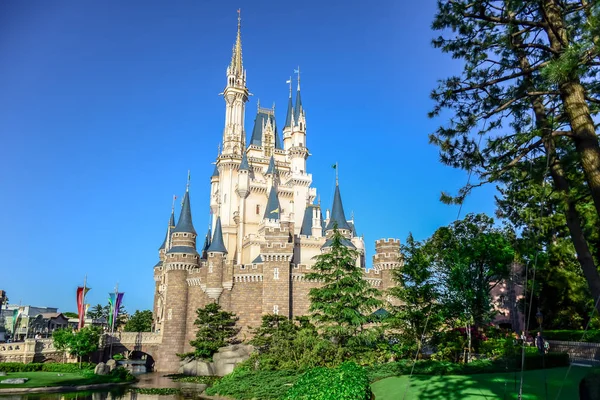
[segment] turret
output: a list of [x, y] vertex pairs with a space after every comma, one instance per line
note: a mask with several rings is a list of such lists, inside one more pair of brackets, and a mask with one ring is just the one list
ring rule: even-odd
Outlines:
[[238, 22], [236, 42], [233, 47], [231, 61], [226, 71], [227, 77], [227, 83], [223, 93], [226, 104], [225, 123], [223, 134], [223, 154], [228, 155], [233, 154], [240, 155], [245, 147], [245, 133], [244, 129], [245, 109], [245, 104], [248, 100], [249, 92], [246, 86], [246, 72], [243, 66], [241, 32], [241, 16], [238, 9]]
[[215, 163], [215, 167], [210, 179], [211, 184], [210, 203], [211, 214], [216, 214], [218, 210], [219, 204], [219, 193], [220, 175], [217, 162]]
[[326, 229], [328, 235], [337, 225], [337, 229], [346, 237], [350, 237], [352, 230], [347, 221], [345, 215], [338, 183], [336, 181], [336, 184], [333, 203], [329, 220]]
[[[297, 173], [304, 174], [306, 170], [306, 160], [309, 154], [306, 144], [306, 126], [305, 113], [302, 104], [300, 86], [300, 70], [299, 69], [295, 71], [298, 75], [298, 83], [296, 97], [290, 123], [291, 127], [291, 144], [288, 152], [291, 159], [291, 169], [293, 173]], [[291, 96], [290, 98], [289, 105], [291, 105]]]
[[159, 249], [159, 257], [162, 263], [163, 260], [164, 262], [165, 253], [170, 249], [171, 245], [171, 235], [175, 227], [174, 211], [174, 207], [173, 205], [172, 209], [164, 241], [163, 242]]
[[267, 204], [265, 209], [265, 213], [262, 219], [269, 220], [279, 220], [281, 211], [279, 201], [277, 195], [277, 191], [275, 186], [271, 186]]
[[275, 161], [273, 156], [271, 156], [269, 163], [269, 164], [265, 173], [265, 176], [267, 180], [267, 185], [269, 191], [273, 186], [275, 186], [276, 185], [278, 176], [278, 171], [275, 165]]
[[294, 115], [294, 109], [292, 101], [292, 95], [291, 76], [289, 82], [289, 95], [287, 109], [286, 114], [286, 118], [283, 130], [284, 149], [288, 152], [293, 145], [292, 136], [292, 132], [294, 124], [293, 113]]
[[238, 182], [236, 191], [237, 191], [239, 201], [238, 208], [238, 215], [235, 221], [237, 225], [237, 248], [239, 249], [236, 253], [236, 263], [241, 264], [242, 251], [241, 250], [243, 246], [243, 239], [245, 235], [246, 215], [246, 199], [250, 193], [249, 187], [250, 175], [249, 177], [250, 168], [247, 157], [246, 151], [244, 150], [238, 172]]
[[223, 277], [225, 266], [225, 259], [227, 252], [227, 250], [224, 243], [220, 215], [216, 220], [215, 229], [211, 243], [207, 250], [208, 259], [207, 264], [207, 274], [206, 293], [210, 299], [217, 302], [223, 290]]

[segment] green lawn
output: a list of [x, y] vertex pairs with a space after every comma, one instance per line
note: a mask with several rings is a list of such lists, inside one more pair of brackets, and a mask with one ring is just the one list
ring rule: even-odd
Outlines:
[[0, 381], [11, 378], [30, 378], [25, 384], [0, 384], [0, 389], [5, 388], [25, 388], [51, 386], [68, 386], [85, 385], [103, 383], [114, 383], [119, 382], [119, 378], [112, 376], [102, 376], [90, 374], [72, 373], [42, 372], [16, 372], [12, 373], [8, 373], [7, 376], [0, 377]]
[[[504, 373], [500, 374], [488, 374], [435, 376], [413, 375], [405, 395], [409, 376], [391, 377], [372, 383], [372, 388], [377, 400], [397, 400], [436, 399], [458, 400], [477, 399], [517, 399], [518, 388], [520, 379], [520, 373]], [[546, 399], [544, 384], [544, 372], [546, 376], [548, 391], [548, 400], [573, 400], [578, 399], [578, 386], [581, 379], [593, 369], [581, 367], [572, 367], [564, 384], [560, 397], [556, 398], [568, 368], [557, 368], [542, 370], [526, 371], [524, 375], [523, 388], [523, 399]]]

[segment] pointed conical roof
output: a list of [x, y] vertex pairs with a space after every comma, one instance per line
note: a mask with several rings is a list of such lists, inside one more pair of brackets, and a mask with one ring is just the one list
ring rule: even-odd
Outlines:
[[302, 104], [300, 90], [298, 87], [294, 109], [294, 120], [296, 125], [298, 125], [299, 115], [301, 114], [303, 107], [302, 109]]
[[211, 230], [209, 226], [208, 230], [207, 234], [206, 234], [204, 243], [201, 253], [202, 260], [207, 258], [207, 251], [211, 243]]
[[307, 204], [304, 215], [300, 232], [300, 235], [311, 236], [312, 236], [312, 228], [313, 210], [315, 206], [310, 204]]
[[349, 226], [344, 213], [341, 196], [340, 194], [339, 185], [336, 184], [333, 203], [332, 208], [330, 219], [326, 229], [329, 230], [334, 228], [334, 224], [338, 223], [337, 224], [337, 229], [342, 229], [351, 230], [350, 226]]
[[271, 175], [276, 175], [278, 171], [275, 165], [274, 157], [272, 155], [269, 162], [269, 165], [265, 174], [266, 175], [273, 174]]
[[233, 47], [232, 52], [232, 57], [230, 65], [231, 72], [240, 77], [243, 73], [242, 45], [241, 36], [241, 17], [238, 13], [238, 21], [236, 41]]
[[170, 216], [168, 228], [166, 233], [165, 238], [162, 244], [159, 249], [160, 250], [162, 250], [166, 248], [166, 245], [169, 238], [169, 234], [172, 232], [174, 227], [175, 227], [174, 216], [174, 211], [173, 208]]
[[219, 177], [219, 172], [217, 164], [215, 162], [215, 166], [212, 176], [211, 174], [211, 178], [214, 177]]
[[191, 208], [189, 195], [189, 191], [186, 191], [184, 197], [180, 216], [177, 224], [173, 231], [174, 232], [181, 232], [197, 234], [193, 226]]
[[265, 210], [264, 219], [280, 219], [280, 205], [278, 200], [276, 187], [272, 186], [270, 191], [268, 200], [267, 205]]
[[220, 216], [217, 219], [215, 226], [215, 229], [212, 240], [206, 252], [216, 252], [227, 253], [226, 246], [225, 248], [223, 237]]
[[288, 101], [288, 105], [285, 122], [284, 129], [292, 126], [292, 116], [294, 111], [291, 94], [290, 92], [290, 96]]
[[240, 171], [244, 170], [249, 172], [250, 168], [247, 158], [246, 152], [244, 151], [243, 151], [241, 163], [239, 169]]

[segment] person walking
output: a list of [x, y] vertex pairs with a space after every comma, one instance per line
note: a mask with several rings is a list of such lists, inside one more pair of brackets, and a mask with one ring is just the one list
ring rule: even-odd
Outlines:
[[540, 354], [545, 354], [545, 341], [543, 337], [542, 336], [541, 332], [538, 332], [535, 340], [535, 344]]

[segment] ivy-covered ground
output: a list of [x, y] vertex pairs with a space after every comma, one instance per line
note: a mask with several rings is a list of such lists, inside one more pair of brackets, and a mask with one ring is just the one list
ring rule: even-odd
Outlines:
[[[514, 373], [432, 376], [414, 375], [408, 385], [408, 375], [388, 378], [375, 382], [371, 386], [377, 400], [396, 400], [400, 399], [409, 400], [423, 399], [468, 400], [497, 398], [502, 399], [517, 399], [520, 373]], [[572, 367], [564, 383], [560, 396], [556, 397], [565, 377], [568, 368], [557, 368], [542, 370], [524, 371], [523, 400], [545, 399], [544, 373], [547, 381], [548, 398], [560, 400], [571, 400], [579, 398], [578, 387], [580, 380], [592, 370], [590, 368], [580, 367]]]

